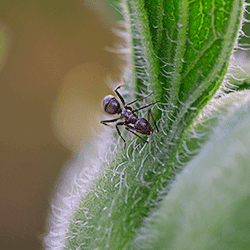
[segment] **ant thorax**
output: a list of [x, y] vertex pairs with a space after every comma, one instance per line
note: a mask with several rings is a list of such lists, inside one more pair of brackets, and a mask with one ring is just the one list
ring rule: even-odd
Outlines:
[[138, 119], [138, 116], [129, 109], [123, 108], [125, 109], [123, 109], [121, 114], [128, 123], [135, 124]]

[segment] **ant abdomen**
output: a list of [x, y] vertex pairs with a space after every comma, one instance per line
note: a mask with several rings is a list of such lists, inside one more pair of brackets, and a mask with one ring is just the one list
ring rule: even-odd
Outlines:
[[152, 127], [147, 120], [143, 118], [139, 118], [135, 124], [134, 127], [137, 131], [142, 133], [146, 135], [150, 135], [154, 132], [153, 131]]

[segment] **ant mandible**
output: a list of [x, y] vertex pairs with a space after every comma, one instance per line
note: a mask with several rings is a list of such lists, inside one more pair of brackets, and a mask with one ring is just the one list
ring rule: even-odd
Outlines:
[[[145, 97], [140, 98], [126, 104], [123, 98], [117, 90], [124, 85], [119, 85], [114, 91], [117, 95], [121, 101], [123, 105], [123, 109], [122, 110], [120, 104], [114, 96], [110, 95], [106, 96], [103, 101], [103, 110], [109, 114], [120, 114], [120, 117], [114, 119], [108, 120], [104, 120], [99, 123], [101, 123], [108, 126], [107, 122], [108, 123], [115, 122], [123, 118], [126, 121], [116, 123], [116, 129], [119, 135], [124, 142], [124, 150], [126, 147], [126, 142], [121, 133], [118, 126], [124, 125], [126, 130], [132, 133], [145, 142], [148, 143], [148, 141], [144, 139], [136, 133], [134, 131], [138, 132], [145, 135], [151, 135], [153, 132], [152, 126], [150, 125], [149, 120], [150, 116], [151, 116], [158, 133], [159, 130], [154, 119], [151, 108], [148, 111], [148, 121], [144, 118], [139, 118], [135, 112], [139, 111], [159, 102], [159, 101], [154, 102], [144, 106], [136, 109], [132, 109], [132, 108], [128, 106], [140, 100], [147, 98], [155, 92], [152, 92]], [[132, 124], [133, 126], [129, 125]]]

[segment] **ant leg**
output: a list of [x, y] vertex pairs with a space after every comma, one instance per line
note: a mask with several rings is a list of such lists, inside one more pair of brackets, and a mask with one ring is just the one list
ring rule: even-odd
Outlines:
[[117, 95], [123, 104], [124, 107], [125, 103], [125, 102], [123, 98], [118, 91], [119, 88], [124, 86], [126, 85], [121, 85], [117, 87], [114, 91]]
[[154, 123], [154, 124], [156, 128], [157, 132], [159, 132], [159, 130], [156, 124], [155, 120], [153, 116], [152, 111], [150, 108], [148, 111], [148, 123], [151, 115], [152, 118]]
[[121, 134], [120, 129], [119, 131], [118, 126], [123, 125], [126, 123], [124, 122], [118, 122], [116, 125], [116, 129], [119, 135], [122, 139], [124, 142], [124, 150], [126, 147], [126, 142], [122, 135]]
[[160, 101], [155, 101], [157, 102], [154, 102], [150, 104], [144, 106], [137, 109], [134, 109], [131, 111], [135, 112], [141, 110], [150, 106], [159, 102]]
[[128, 125], [126, 125], [125, 129], [132, 133], [145, 142], [148, 143], [148, 141], [144, 139], [140, 136], [134, 132], [133, 133], [134, 128]]
[[100, 121], [100, 123], [105, 125], [108, 126], [109, 126], [109, 125], [105, 123], [110, 123], [118, 121], [118, 120], [122, 118], [119, 118], [121, 117], [110, 120], [106, 120]]
[[150, 94], [145, 97], [140, 98], [135, 100], [131, 102], [126, 104], [125, 107], [134, 103], [140, 100], [146, 99], [147, 98], [153, 94], [154, 92], [153, 90]]

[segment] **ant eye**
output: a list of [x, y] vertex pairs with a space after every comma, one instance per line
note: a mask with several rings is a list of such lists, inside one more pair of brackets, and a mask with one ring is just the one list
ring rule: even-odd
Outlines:
[[109, 113], [110, 114], [115, 114], [117, 109], [118, 105], [114, 100], [111, 100], [107, 106], [106, 105], [105, 111]]

